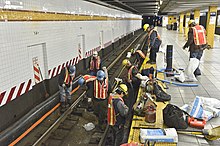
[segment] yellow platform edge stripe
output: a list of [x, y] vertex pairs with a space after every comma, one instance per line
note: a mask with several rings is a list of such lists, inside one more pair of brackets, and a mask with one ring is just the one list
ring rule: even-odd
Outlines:
[[[130, 131], [128, 139], [128, 143], [132, 142], [136, 142], [140, 143], [139, 137], [140, 131], [140, 129], [133, 129], [133, 127], [140, 127], [141, 124], [145, 125], [148, 124], [144, 121], [144, 117], [142, 117], [134, 115], [132, 120]], [[155, 125], [150, 124], [148, 127], [150, 128], [154, 127], [155, 128], [164, 128], [163, 120], [163, 116], [162, 109], [166, 106], [168, 102], [166, 103], [160, 102], [156, 102], [157, 106], [156, 116], [156, 120]], [[146, 64], [146, 63], [149, 59], [150, 58], [146, 57], [142, 65], [141, 66], [139, 71], [141, 71], [142, 69], [151, 68], [149, 67], [153, 66], [155, 70], [156, 69], [156, 65]], [[161, 146], [159, 145], [168, 146], [176, 146], [176, 143], [164, 143], [160, 142], [162, 143], [156, 143], [155, 146]], [[140, 88], [138, 93], [137, 102], [141, 96], [142, 92], [142, 88]], [[159, 78], [164, 79], [164, 75], [163, 73], [159, 73], [157, 74]], [[162, 82], [158, 82], [159, 84], [163, 84]], [[138, 120], [133, 120], [134, 119], [140, 119]]]

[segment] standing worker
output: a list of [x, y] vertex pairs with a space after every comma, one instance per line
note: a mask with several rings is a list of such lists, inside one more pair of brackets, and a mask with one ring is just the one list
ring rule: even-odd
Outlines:
[[101, 60], [99, 55], [98, 57], [98, 53], [99, 52], [95, 51], [94, 50], [93, 55], [91, 58], [89, 65], [89, 71], [90, 75], [96, 76], [97, 71], [101, 69]]
[[150, 53], [149, 57], [150, 59], [151, 60], [147, 61], [147, 63], [154, 64], [156, 63], [156, 54], [159, 50], [160, 46], [162, 42], [160, 36], [156, 30], [155, 30], [153, 25], [152, 25], [148, 27], [148, 33], [149, 31], [148, 38], [148, 44], [150, 49]]
[[105, 125], [104, 121], [105, 121], [107, 117], [106, 118], [107, 112], [107, 102], [108, 94], [110, 90], [110, 88], [108, 80], [108, 75], [106, 67], [103, 67], [103, 70], [99, 70], [97, 73], [97, 80], [94, 81], [93, 92], [94, 97], [93, 99], [94, 113], [98, 118], [98, 123], [99, 129], [104, 130]]
[[124, 84], [120, 84], [116, 89], [114, 93], [111, 93], [108, 102], [108, 116], [107, 120], [109, 125], [112, 126], [114, 142], [113, 143], [114, 146], [118, 146], [123, 143], [122, 142], [124, 134], [124, 127], [126, 120], [126, 116], [127, 118], [129, 108], [125, 105], [123, 98], [123, 97], [127, 95], [128, 91], [128, 89], [126, 85]]
[[94, 113], [98, 118], [98, 127], [100, 130], [104, 130], [105, 125], [104, 121], [105, 121], [107, 117], [106, 118], [107, 112], [107, 100], [108, 94], [110, 90], [110, 88], [108, 80], [108, 75], [106, 67], [103, 67], [103, 70], [99, 70], [97, 73], [96, 79], [91, 82], [90, 86], [87, 86], [89, 91], [92, 91], [88, 93], [91, 94], [87, 96], [92, 97], [92, 100], [94, 109]]
[[[183, 45], [183, 49], [189, 47], [190, 57], [191, 58], [198, 58], [196, 59], [200, 60], [203, 54], [203, 50], [207, 47], [206, 35], [206, 31], [204, 27], [201, 25], [196, 24], [194, 20], [189, 20], [188, 25], [189, 26], [188, 39], [184, 46]], [[200, 71], [199, 67], [194, 71], [194, 75], [197, 76], [201, 75], [201, 71]]]
[[60, 99], [61, 107], [62, 109], [66, 108], [66, 106], [71, 104], [72, 100], [71, 96], [72, 86], [72, 82], [75, 77], [76, 71], [76, 67], [72, 65], [71, 65], [69, 66], [68, 66], [62, 69], [60, 75], [59, 74], [58, 84], [60, 95]]
[[137, 93], [139, 89], [140, 84], [142, 80], [146, 80], [150, 79], [146, 76], [142, 76], [139, 72], [136, 66], [132, 65], [130, 61], [128, 59], [124, 59], [122, 62], [122, 64], [124, 67], [125, 65], [128, 70], [127, 82], [131, 85], [131, 87], [133, 90], [134, 95], [132, 97], [130, 94], [129, 98], [131, 98], [130, 101], [129, 108], [131, 108], [135, 102], [137, 97]]

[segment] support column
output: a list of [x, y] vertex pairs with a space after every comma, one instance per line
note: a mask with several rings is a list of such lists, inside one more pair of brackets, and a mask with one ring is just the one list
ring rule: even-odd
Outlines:
[[183, 24], [184, 18], [184, 14], [181, 13], [180, 16], [179, 30], [179, 33], [183, 33]]
[[171, 25], [173, 22], [173, 16], [168, 16], [168, 25]]
[[194, 19], [196, 24], [199, 24], [200, 16], [200, 10], [198, 9], [197, 8], [194, 12]]
[[188, 38], [188, 30], [189, 32], [188, 22], [190, 19], [190, 12], [187, 12], [186, 15], [185, 25], [184, 34], [185, 38]]
[[207, 30], [207, 41], [208, 43], [211, 47], [212, 49], [214, 45], [214, 41], [215, 27], [216, 22], [217, 10], [217, 6], [209, 6], [209, 9], [207, 19], [206, 32]]

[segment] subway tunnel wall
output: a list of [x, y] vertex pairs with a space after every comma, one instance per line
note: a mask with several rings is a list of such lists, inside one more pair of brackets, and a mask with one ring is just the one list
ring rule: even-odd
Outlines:
[[[52, 1], [48, 0], [42, 1], [33, 1], [25, 0], [19, 1], [15, 0], [11, 0], [10, 5], [1, 0], [0, 6], [5, 6], [1, 9], [0, 36], [0, 71], [0, 107], [1, 123], [0, 127], [4, 127], [10, 123], [9, 121], [16, 121], [22, 115], [27, 112], [35, 105], [44, 100], [45, 89], [43, 85], [45, 83], [47, 91], [51, 95], [58, 91], [57, 82], [57, 77], [63, 67], [70, 65], [76, 65], [78, 74], [83, 72], [83, 60], [88, 60], [94, 50], [101, 52], [106, 52], [115, 46], [119, 45], [121, 40], [141, 28], [142, 16], [123, 12], [83, 1], [68, 0], [64, 3], [58, 0]], [[36, 61], [43, 76], [39, 75], [40, 83], [36, 84], [35, 79], [34, 67]], [[20, 6], [15, 9], [12, 5]], [[41, 81], [43, 77], [44, 82]]]

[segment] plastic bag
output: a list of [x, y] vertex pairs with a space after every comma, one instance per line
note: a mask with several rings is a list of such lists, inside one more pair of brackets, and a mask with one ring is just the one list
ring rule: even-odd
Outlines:
[[157, 51], [156, 64], [157, 70], [161, 70], [165, 68], [165, 63], [164, 59], [165, 57], [165, 53], [164, 53], [160, 51], [158, 53]]
[[190, 114], [192, 117], [197, 118], [205, 119], [207, 121], [213, 118], [214, 117], [219, 117], [220, 115], [220, 109], [218, 109], [220, 105], [220, 100], [213, 98], [209, 98], [196, 96], [196, 97], [191, 105], [188, 105], [186, 104], [180, 108], [182, 109]]
[[193, 81], [191, 82], [196, 81], [197, 81], [196, 76], [195, 78], [194, 72], [197, 68], [199, 65], [199, 60], [196, 58], [190, 58], [189, 63], [185, 71], [185, 81]]
[[92, 123], [90, 122], [86, 124], [82, 127], [84, 127], [86, 131], [90, 131], [94, 129], [95, 127], [96, 126]]
[[179, 75], [175, 75], [174, 78], [175, 78], [179, 81], [183, 83], [185, 80], [185, 76], [184, 72], [179, 70], [179, 72], [178, 70]]

